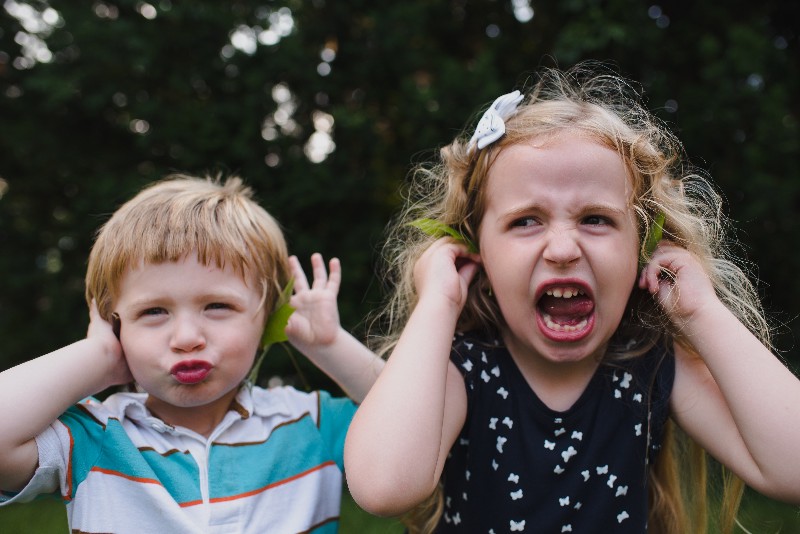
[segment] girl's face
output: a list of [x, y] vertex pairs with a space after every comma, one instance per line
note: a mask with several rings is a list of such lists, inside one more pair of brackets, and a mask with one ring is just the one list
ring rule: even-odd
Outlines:
[[536, 138], [526, 144], [510, 146], [500, 153], [490, 169], [486, 186], [486, 208], [479, 231], [480, 250], [484, 269], [507, 325], [503, 335], [506, 345], [517, 360], [537, 361], [542, 364], [594, 363], [594, 357], [602, 354], [620, 322], [637, 276], [639, 240], [635, 215], [630, 203], [630, 184], [626, 167], [617, 153], [591, 140], [571, 133], [549, 138]]
[[135, 380], [149, 394], [147, 406], [168, 423], [182, 425], [204, 434], [219, 422], [226, 412], [241, 383], [253, 365], [265, 320], [260, 292], [246, 284], [240, 276], [228, 267], [221, 269], [213, 265], [202, 265], [195, 254], [189, 254], [179, 261], [140, 265], [124, 274], [115, 308], [121, 319], [121, 342], [127, 362]]

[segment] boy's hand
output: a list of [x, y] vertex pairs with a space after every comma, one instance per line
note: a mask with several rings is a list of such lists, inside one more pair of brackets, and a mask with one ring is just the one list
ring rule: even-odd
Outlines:
[[340, 326], [337, 299], [341, 278], [341, 268], [339, 260], [335, 258], [330, 260], [328, 273], [323, 258], [318, 252], [311, 256], [313, 282], [310, 287], [307, 278], [296, 255], [289, 258], [294, 278], [294, 293], [289, 303], [295, 310], [286, 327], [286, 334], [292, 344], [302, 351], [313, 346], [329, 345], [334, 342], [339, 332]]
[[[118, 336], [119, 332], [114, 333], [115, 327], [109, 322], [102, 318], [95, 302], [91, 302], [89, 313], [90, 321], [87, 333], [87, 340], [91, 341], [99, 346], [104, 358], [102, 364], [108, 369], [107, 376], [110, 382], [109, 386], [124, 384], [134, 381], [134, 379], [130, 371]], [[119, 322], [117, 328], [122, 328]]]

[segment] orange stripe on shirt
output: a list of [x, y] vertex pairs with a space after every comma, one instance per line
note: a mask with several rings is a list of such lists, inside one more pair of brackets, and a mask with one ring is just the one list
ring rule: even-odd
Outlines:
[[[210, 499], [210, 503], [216, 503], [230, 501], [248, 497], [261, 493], [268, 490], [288, 483], [301, 478], [310, 474], [328, 467], [336, 465], [334, 461], [330, 460], [317, 466], [288, 478], [251, 491], [236, 495], [221, 497]], [[179, 504], [182, 507], [188, 507], [203, 503], [198, 499], [197, 501], [191, 501]]]
[[90, 469], [90, 471], [97, 472], [109, 475], [116, 476], [129, 480], [142, 483], [146, 483], [160, 485], [162, 484], [158, 481], [159, 480], [140, 477], [131, 476], [120, 472], [95, 466]]
[[67, 463], [66, 478], [67, 490], [67, 494], [62, 496], [62, 499], [66, 502], [70, 502], [72, 499], [72, 464], [74, 441], [70, 428], [61, 421], [57, 419], [57, 420], [66, 430], [69, 437], [69, 451]]

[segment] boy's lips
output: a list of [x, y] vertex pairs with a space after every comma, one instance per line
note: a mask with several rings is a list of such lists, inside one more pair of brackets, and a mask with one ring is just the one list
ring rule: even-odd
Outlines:
[[170, 373], [176, 380], [182, 384], [195, 384], [201, 382], [207, 377], [213, 366], [208, 362], [200, 360], [186, 360], [176, 364], [171, 368]]
[[590, 333], [594, 325], [594, 302], [591, 290], [585, 283], [579, 280], [571, 279], [565, 280], [552, 281], [542, 285], [537, 293], [536, 310], [537, 324], [544, 335], [551, 340], [561, 342], [571, 342], [580, 340]]

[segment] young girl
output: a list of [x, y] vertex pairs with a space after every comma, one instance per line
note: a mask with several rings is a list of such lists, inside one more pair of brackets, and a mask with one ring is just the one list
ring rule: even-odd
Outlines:
[[[351, 493], [363, 508], [380, 515], [399, 515], [416, 508], [409, 520], [412, 532], [693, 532], [705, 529], [705, 477], [700, 468], [689, 471], [703, 488], [696, 496], [683, 496], [673, 423], [748, 485], [776, 499], [800, 503], [800, 409], [800, 382], [770, 351], [768, 331], [754, 289], [725, 248], [719, 198], [707, 180], [682, 166], [680, 143], [643, 107], [636, 92], [616, 76], [580, 66], [568, 71], [545, 70], [527, 97], [515, 92], [497, 99], [481, 119], [471, 140], [459, 138], [442, 150], [439, 164], [418, 170], [409, 204], [388, 243], [396, 288], [385, 315], [391, 332], [384, 349], [392, 351], [385, 369], [355, 415], [345, 443], [345, 461]], [[731, 483], [722, 530], [730, 528], [742, 486]], [[428, 234], [416, 229], [423, 218], [451, 228]], [[663, 225], [663, 238], [653, 252], [647, 242], [657, 241]]]
[[[266, 320], [279, 305], [290, 278], [294, 278], [293, 313], [285, 330], [290, 341], [333, 379], [356, 401], [362, 399], [383, 363], [339, 326], [336, 300], [341, 274], [339, 263], [331, 260], [329, 274], [320, 255], [312, 256], [313, 282], [310, 286], [297, 260], [289, 257], [279, 224], [251, 198], [251, 192], [236, 176], [222, 181], [177, 175], [146, 188], [120, 208], [101, 229], [90, 254], [86, 279], [90, 321], [86, 338], [0, 373], [0, 503], [27, 502], [39, 494], [55, 494], [63, 498], [72, 532], [258, 533], [267, 532], [336, 533], [340, 509], [344, 437], [356, 404], [321, 391], [308, 393], [288, 387], [264, 389], [246, 381], [260, 347]], [[86, 397], [133, 380], [140, 391], [113, 394], [102, 402]]]

